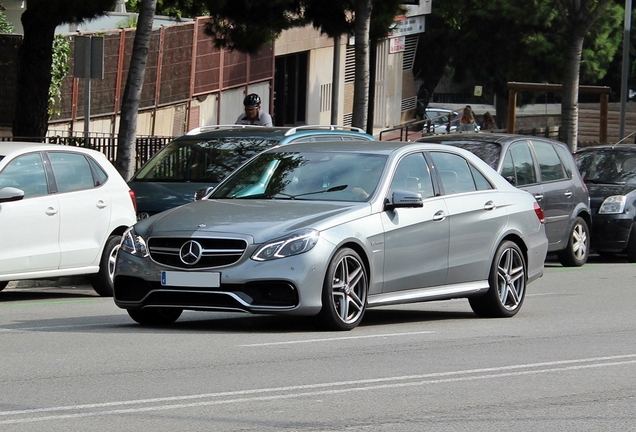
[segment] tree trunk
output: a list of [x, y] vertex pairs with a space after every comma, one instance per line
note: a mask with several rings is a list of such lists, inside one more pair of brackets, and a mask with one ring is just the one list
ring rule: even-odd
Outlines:
[[372, 0], [356, 0], [355, 5], [355, 70], [353, 103], [352, 126], [361, 128], [366, 130], [368, 102], [367, 98], [369, 86], [370, 62], [369, 55], [370, 51], [369, 44], [369, 38], [371, 14], [372, 10]]
[[15, 117], [13, 125], [13, 137], [45, 137], [48, 129], [48, 112], [49, 90], [51, 79], [51, 73], [54, 35], [56, 27], [55, 23], [30, 9], [26, 9], [22, 15], [21, 19], [24, 31], [24, 37], [18, 53], [18, 74]]
[[129, 71], [122, 100], [116, 162], [116, 166], [121, 175], [127, 180], [131, 179], [135, 169], [135, 149], [137, 122], [137, 117], [150, 43], [150, 39], [157, 0], [141, 0], [140, 8]]
[[568, 38], [568, 47], [564, 54], [566, 56], [565, 61], [562, 90], [561, 125], [561, 134], [560, 139], [564, 141], [573, 153], [577, 150], [578, 134], [578, 96], [580, 68], [584, 37], [572, 32]]

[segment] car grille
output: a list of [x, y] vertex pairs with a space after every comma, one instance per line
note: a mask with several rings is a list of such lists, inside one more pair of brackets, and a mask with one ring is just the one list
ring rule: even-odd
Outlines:
[[[151, 259], [160, 264], [176, 268], [191, 269], [211, 268], [229, 265], [238, 261], [246, 250], [247, 242], [242, 239], [212, 238], [150, 238], [148, 242], [148, 246]], [[180, 253], [183, 246], [190, 241], [196, 241], [201, 247], [201, 255], [199, 260], [193, 264], [188, 264], [181, 259]]]

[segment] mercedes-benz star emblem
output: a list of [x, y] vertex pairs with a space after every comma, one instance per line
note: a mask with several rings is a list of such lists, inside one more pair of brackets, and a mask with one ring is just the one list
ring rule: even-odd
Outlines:
[[189, 265], [193, 265], [197, 263], [201, 259], [202, 253], [202, 247], [197, 241], [191, 240], [183, 244], [179, 252], [180, 260], [185, 264]]

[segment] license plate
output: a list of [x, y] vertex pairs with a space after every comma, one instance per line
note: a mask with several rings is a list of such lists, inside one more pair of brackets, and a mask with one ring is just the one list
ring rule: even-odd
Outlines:
[[166, 271], [162, 271], [161, 278], [161, 285], [166, 286], [195, 287], [204, 287], [215, 288], [220, 287], [220, 272], [188, 272]]

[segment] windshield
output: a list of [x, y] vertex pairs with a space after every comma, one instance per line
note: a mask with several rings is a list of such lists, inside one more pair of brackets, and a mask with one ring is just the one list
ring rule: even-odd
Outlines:
[[218, 183], [247, 160], [263, 150], [278, 144], [278, 141], [255, 138], [216, 138], [211, 140], [191, 139], [186, 140], [181, 139], [171, 142], [150, 159], [147, 164], [143, 166], [135, 176], [133, 181], [193, 182]]
[[582, 152], [575, 155], [576, 162], [580, 173], [586, 182], [594, 183], [613, 184], [636, 184], [636, 152], [628, 151], [614, 151], [609, 149], [606, 151]]
[[260, 155], [231, 176], [226, 182], [219, 186], [209, 198], [213, 199], [236, 198], [266, 199], [349, 201], [366, 201], [376, 189], [386, 161], [386, 156], [355, 153], [323, 152], [300, 153], [294, 152], [273, 152]]

